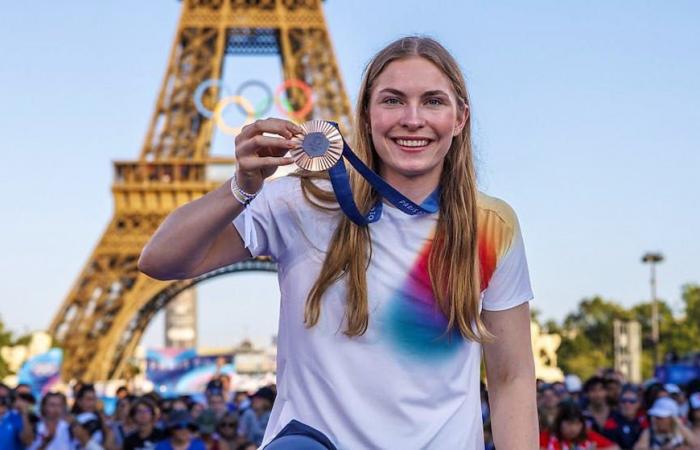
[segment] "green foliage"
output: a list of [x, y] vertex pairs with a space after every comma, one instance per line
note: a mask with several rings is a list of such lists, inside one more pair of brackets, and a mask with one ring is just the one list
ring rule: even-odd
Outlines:
[[[651, 303], [641, 303], [627, 309], [614, 302], [598, 296], [581, 300], [576, 310], [566, 316], [561, 326], [550, 320], [542, 327], [546, 332], [557, 333], [562, 336], [562, 342], [558, 352], [558, 364], [565, 373], [576, 373], [584, 379], [594, 374], [598, 368], [613, 367], [613, 323], [614, 319], [639, 321], [641, 325], [643, 350], [642, 359], [642, 376], [646, 378], [653, 374], [653, 364], [651, 340]], [[681, 356], [700, 350], [700, 285], [687, 285], [683, 287], [682, 296], [685, 315], [675, 318], [667, 303], [662, 300], [658, 301], [659, 321], [659, 351], [662, 356], [671, 351]]]

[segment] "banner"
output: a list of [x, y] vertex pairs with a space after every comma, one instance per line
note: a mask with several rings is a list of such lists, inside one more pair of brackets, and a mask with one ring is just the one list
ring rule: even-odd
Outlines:
[[198, 355], [194, 349], [178, 349], [166, 348], [164, 349], [148, 349], [146, 356], [146, 376], [154, 385], [154, 389], [162, 395], [183, 395], [202, 394], [207, 384], [215, 374], [220, 373], [226, 374], [233, 378], [235, 371], [232, 354], [216, 354]]
[[46, 352], [35, 356], [27, 360], [21, 367], [18, 373], [18, 382], [27, 384], [31, 387], [33, 395], [38, 399], [46, 393], [51, 390], [54, 385], [59, 382], [62, 359], [62, 350], [58, 348], [54, 348]]

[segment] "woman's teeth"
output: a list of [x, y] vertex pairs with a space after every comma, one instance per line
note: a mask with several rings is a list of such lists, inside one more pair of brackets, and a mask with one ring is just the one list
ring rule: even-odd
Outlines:
[[400, 139], [396, 139], [395, 142], [400, 145], [402, 146], [409, 147], [420, 147], [428, 145], [429, 141], [430, 140], [412, 140]]

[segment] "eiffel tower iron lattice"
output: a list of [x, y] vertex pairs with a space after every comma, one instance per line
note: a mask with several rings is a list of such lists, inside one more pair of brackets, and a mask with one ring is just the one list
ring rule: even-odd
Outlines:
[[[160, 223], [170, 211], [205, 194], [220, 184], [210, 175], [223, 167], [233, 169], [234, 159], [209, 155], [215, 122], [199, 113], [193, 99], [196, 88], [205, 80], [221, 78], [225, 55], [280, 55], [284, 80], [299, 79], [312, 87], [314, 108], [303, 119], [322, 118], [338, 122], [345, 131], [351, 129], [350, 107], [334, 55], [320, 0], [184, 0], [175, 38], [164, 77], [139, 160], [114, 162], [115, 177], [112, 187], [115, 208], [114, 215], [50, 325], [50, 333], [64, 350], [63, 379], [92, 381], [122, 378], [128, 375], [130, 361], [140, 339], [153, 316], [179, 293], [204, 280], [227, 273], [251, 270], [276, 271], [273, 262], [259, 260], [238, 263], [191, 280], [165, 282], [152, 279], [137, 271], [137, 261], [142, 248]], [[307, 99], [298, 89], [288, 89], [286, 95], [296, 111]], [[204, 93], [202, 102], [211, 107], [219, 98], [218, 86], [213, 86]]]

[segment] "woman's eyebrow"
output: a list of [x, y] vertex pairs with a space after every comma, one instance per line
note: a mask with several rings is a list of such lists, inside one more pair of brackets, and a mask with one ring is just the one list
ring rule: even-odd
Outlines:
[[[379, 93], [387, 93], [404, 97], [407, 95], [401, 91], [397, 89], [391, 88], [384, 88], [379, 91]], [[440, 90], [430, 90], [423, 93], [422, 96], [425, 97], [438, 95], [442, 95], [448, 97], [450, 96], [444, 91]]]

